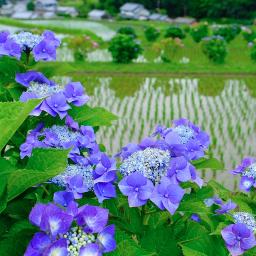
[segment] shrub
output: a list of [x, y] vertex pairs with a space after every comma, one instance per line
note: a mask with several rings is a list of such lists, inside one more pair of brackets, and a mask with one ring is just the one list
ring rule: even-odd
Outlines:
[[153, 47], [153, 51], [158, 55], [156, 56], [160, 56], [161, 60], [164, 62], [169, 62], [173, 61], [173, 60], [179, 49], [180, 49], [184, 46], [181, 40], [182, 39], [177, 38], [173, 39], [174, 38], [166, 38], [168, 39], [164, 39], [159, 42], [154, 44]]
[[159, 30], [152, 26], [148, 27], [145, 30], [145, 36], [147, 40], [151, 42], [156, 41], [156, 39], [160, 36], [160, 32]]
[[133, 38], [137, 38], [136, 32], [135, 31], [132, 27], [128, 26], [124, 27], [121, 27], [117, 32], [118, 34], [122, 34], [131, 36]]
[[34, 11], [35, 9], [35, 5], [33, 1], [30, 1], [28, 2], [26, 7], [28, 11]]
[[67, 39], [68, 47], [74, 51], [74, 59], [77, 61], [82, 61], [86, 60], [88, 51], [91, 49], [96, 48], [98, 47], [98, 43], [94, 41], [88, 36], [78, 36], [70, 38]]
[[251, 46], [251, 51], [250, 56], [253, 61], [256, 62], [256, 41], [255, 39], [252, 48]]
[[249, 42], [253, 42], [256, 38], [256, 32], [253, 30], [249, 29], [244, 31], [243, 32], [242, 34], [244, 39], [249, 43]]
[[198, 43], [204, 38], [208, 36], [209, 32], [208, 28], [208, 24], [206, 23], [202, 24], [200, 24], [191, 28], [190, 33], [193, 39], [196, 43]]
[[184, 39], [186, 35], [185, 34], [183, 30], [179, 27], [175, 26], [171, 26], [168, 28], [167, 29], [165, 33], [165, 38], [171, 37], [172, 38], [177, 38]]
[[211, 36], [213, 37], [208, 37], [203, 39], [202, 44], [203, 53], [207, 56], [209, 60], [215, 63], [223, 63], [227, 54], [226, 42], [223, 37], [219, 36]]
[[219, 26], [215, 28], [214, 27], [213, 33], [214, 35], [218, 35], [221, 36], [228, 42], [232, 41], [240, 32], [241, 30], [240, 26], [236, 25], [232, 25], [228, 26]]
[[128, 63], [137, 58], [142, 51], [141, 45], [129, 35], [119, 34], [112, 39], [109, 46], [109, 51], [111, 52], [114, 62], [121, 63]]

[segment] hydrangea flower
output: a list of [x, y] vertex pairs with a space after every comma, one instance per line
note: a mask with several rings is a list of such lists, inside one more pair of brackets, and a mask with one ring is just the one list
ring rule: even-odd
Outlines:
[[249, 213], [245, 212], [237, 212], [232, 215], [235, 223], [242, 223], [246, 225], [247, 227], [248, 228], [254, 232], [256, 231], [256, 221], [253, 215]]
[[202, 221], [199, 215], [197, 214], [192, 214], [190, 218], [192, 220], [199, 223]]
[[108, 210], [100, 207], [87, 205], [78, 208], [76, 204], [72, 204], [73, 208], [74, 208], [71, 215], [69, 204], [66, 208], [62, 208], [52, 203], [47, 204], [37, 204], [32, 210], [29, 216], [30, 222], [40, 228], [40, 231], [35, 234], [30, 242], [24, 255], [29, 256], [35, 255], [40, 256], [49, 255], [68, 256], [99, 255], [115, 250], [116, 244], [114, 237], [115, 228], [114, 225], [106, 226], [108, 221]]
[[242, 162], [235, 170], [231, 171], [233, 175], [239, 175], [241, 176], [240, 185], [240, 189], [246, 192], [248, 192], [254, 187], [255, 189], [256, 185], [256, 158], [249, 157], [243, 159]]
[[73, 163], [68, 164], [66, 169], [62, 173], [51, 179], [49, 182], [53, 183], [73, 193], [75, 198], [76, 199], [81, 198], [83, 193], [93, 191], [100, 202], [106, 199], [112, 198], [116, 196], [116, 193], [114, 183], [116, 179], [116, 164], [115, 159], [110, 158], [104, 153], [100, 151], [95, 139], [95, 135], [92, 127], [84, 126], [79, 127], [77, 123], [73, 121], [71, 117], [66, 118], [67, 124], [66, 126], [55, 125], [46, 129], [41, 123], [32, 131], [28, 135], [25, 143], [22, 144], [20, 148], [21, 152], [20, 153], [22, 159], [26, 156], [31, 156], [33, 148], [49, 148], [70, 149], [69, 158]]
[[238, 224], [232, 224], [224, 228], [221, 232], [223, 238], [225, 242], [227, 248], [232, 256], [236, 256], [241, 255], [246, 251], [256, 246], [256, 242], [255, 237], [252, 230], [249, 229], [245, 224], [241, 223], [236, 223]]
[[0, 32], [0, 56], [3, 55], [11, 56], [20, 59], [22, 52], [25, 52], [28, 56], [32, 52], [34, 56], [35, 61], [41, 61], [39, 60], [48, 61], [56, 60], [56, 50], [60, 45], [60, 40], [56, 38], [53, 32], [46, 30], [42, 35], [38, 35], [23, 31], [16, 34], [11, 34], [5, 31]]
[[232, 210], [236, 208], [238, 206], [235, 203], [230, 200], [229, 200], [225, 203], [221, 204], [219, 209], [218, 209], [214, 211], [218, 214], [225, 214]]
[[76, 106], [81, 106], [87, 103], [90, 97], [86, 95], [83, 87], [81, 83], [77, 82], [71, 82], [64, 86], [56, 84], [52, 81], [45, 77], [42, 73], [34, 71], [29, 71], [25, 73], [20, 73], [16, 74], [16, 82], [26, 87], [26, 91], [22, 93], [20, 97], [20, 101], [25, 102], [31, 99], [44, 99], [31, 113], [30, 115], [39, 116], [43, 110], [54, 117], [58, 116], [62, 119], [67, 115], [67, 111], [71, 108], [69, 102]]
[[184, 192], [179, 185], [179, 183], [175, 177], [175, 181], [173, 180], [172, 175], [168, 176], [168, 172], [170, 167], [171, 156], [169, 151], [158, 141], [156, 141], [151, 138], [145, 138], [139, 145], [131, 144], [124, 148], [119, 155], [122, 156], [122, 162], [119, 171], [123, 175], [123, 179], [119, 183], [119, 188], [124, 195], [128, 196], [128, 202], [131, 207], [137, 207], [146, 204], [149, 199], [156, 204], [161, 210], [167, 209], [172, 215], [178, 207], [179, 203], [183, 196]]
[[158, 126], [153, 134], [153, 136], [159, 135], [162, 140], [168, 145], [168, 149], [172, 151], [172, 155], [177, 156], [184, 156], [190, 160], [195, 160], [200, 158], [204, 156], [205, 152], [209, 148], [210, 140], [209, 135], [198, 127], [188, 120], [183, 118], [181, 119], [173, 121], [173, 127], [169, 128], [166, 128], [162, 126]]

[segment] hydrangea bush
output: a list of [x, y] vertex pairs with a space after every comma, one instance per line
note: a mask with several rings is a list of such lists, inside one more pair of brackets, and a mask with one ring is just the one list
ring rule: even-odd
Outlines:
[[[210, 157], [208, 151], [211, 140], [209, 135], [199, 127], [186, 119], [175, 120], [167, 127], [157, 125], [155, 130], [140, 142], [132, 142], [122, 148], [113, 156], [108, 155], [107, 149], [97, 141], [97, 130], [102, 126], [110, 125], [117, 117], [102, 108], [92, 108], [88, 105], [90, 101], [83, 86], [78, 82], [71, 82], [65, 85], [58, 84], [35, 68], [34, 62], [28, 61], [32, 52], [35, 60], [39, 60], [34, 50], [40, 42], [22, 53], [25, 57], [18, 60], [20, 55], [13, 54], [14, 48], [5, 45], [8, 40], [12, 40], [16, 37], [5, 32], [1, 34], [1, 49], [10, 49], [1, 53], [0, 63], [0, 67], [8, 66], [8, 76], [1, 77], [1, 87], [7, 94], [0, 94], [0, 126], [2, 133], [0, 140], [1, 157], [0, 192], [0, 256], [99, 256], [103, 255], [154, 256], [182, 255], [189, 256], [200, 255], [204, 256], [215, 255], [231, 256], [244, 255], [251, 256], [256, 254], [255, 241], [256, 223], [255, 216], [256, 206], [255, 201], [256, 161], [253, 157], [245, 158], [237, 168], [229, 173], [240, 176], [240, 192], [231, 192], [213, 180], [206, 182], [200, 176], [200, 171], [206, 169], [222, 170], [223, 166], [217, 159]], [[52, 32], [48, 31], [42, 35], [51, 35], [49, 45], [54, 45], [48, 60], [54, 59], [58, 40]], [[24, 37], [22, 44], [28, 46], [31, 38]]]

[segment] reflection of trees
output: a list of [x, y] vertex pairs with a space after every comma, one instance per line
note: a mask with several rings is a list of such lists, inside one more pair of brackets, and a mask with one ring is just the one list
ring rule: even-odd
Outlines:
[[135, 92], [139, 90], [141, 86], [145, 83], [145, 77], [133, 76], [115, 76], [111, 78], [109, 86], [113, 91], [115, 91], [116, 96], [122, 99], [127, 96], [132, 96], [136, 93]]
[[216, 96], [220, 95], [224, 88], [227, 80], [227, 78], [217, 77], [218, 78], [208, 77], [202, 77], [204, 78], [200, 78], [198, 84], [198, 91], [200, 95], [209, 96], [215, 97]]

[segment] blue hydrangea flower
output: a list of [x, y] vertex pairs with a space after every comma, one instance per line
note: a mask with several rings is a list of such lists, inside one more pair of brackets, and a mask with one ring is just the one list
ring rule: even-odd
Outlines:
[[249, 157], [243, 159], [241, 164], [234, 170], [231, 171], [232, 174], [241, 176], [240, 185], [240, 189], [246, 192], [248, 192], [254, 187], [255, 189], [256, 185], [256, 158], [253, 158]]
[[190, 160], [195, 160], [200, 158], [204, 156], [205, 152], [208, 148], [210, 143], [210, 139], [208, 134], [195, 125], [186, 119], [173, 120], [173, 127], [169, 128], [158, 126], [153, 134], [153, 136], [159, 135], [161, 139], [163, 139], [168, 146], [174, 156], [184, 156]]
[[256, 231], [256, 221], [253, 215], [249, 213], [245, 212], [237, 212], [232, 215], [235, 223], [241, 223], [245, 224], [248, 228], [254, 232]]
[[73, 82], [69, 83], [65, 86], [61, 86], [57, 84], [45, 77], [42, 73], [34, 71], [29, 71], [25, 73], [16, 73], [16, 82], [22, 85], [28, 89], [20, 95], [20, 101], [25, 102], [31, 99], [44, 99], [31, 113], [31, 115], [38, 116], [44, 111], [54, 117], [58, 116], [62, 119], [67, 115], [67, 111], [71, 108], [69, 104], [71, 103], [77, 106], [81, 106], [87, 103], [89, 99], [89, 96], [85, 94], [85, 91], [81, 83], [77, 82]]
[[245, 224], [241, 223], [236, 223], [238, 224], [232, 224], [224, 228], [221, 232], [223, 238], [225, 242], [226, 246], [228, 250], [232, 256], [236, 256], [241, 255], [246, 251], [256, 246], [256, 242], [255, 237], [252, 230], [248, 229], [248, 228]]
[[24, 52], [28, 55], [31, 53], [33, 53], [35, 61], [41, 61], [39, 60], [48, 61], [56, 60], [56, 50], [60, 45], [60, 40], [56, 38], [54, 33], [50, 31], [45, 31], [42, 35], [38, 35], [23, 31], [16, 34], [12, 34], [12, 36], [9, 32], [0, 32], [0, 56], [5, 55], [13, 57], [20, 59], [22, 52]]
[[106, 226], [108, 221], [108, 210], [95, 206], [86, 205], [79, 208], [76, 206], [75, 214], [69, 214], [69, 207], [62, 208], [52, 203], [46, 205], [42, 204], [37, 204], [32, 210], [29, 216], [30, 222], [40, 228], [40, 232], [36, 233], [30, 242], [24, 255], [29, 256], [35, 255], [42, 256], [47, 255], [70, 256], [93, 255], [101, 255], [105, 253], [113, 251], [116, 247], [116, 243], [114, 239], [114, 235], [115, 229], [114, 225]]

